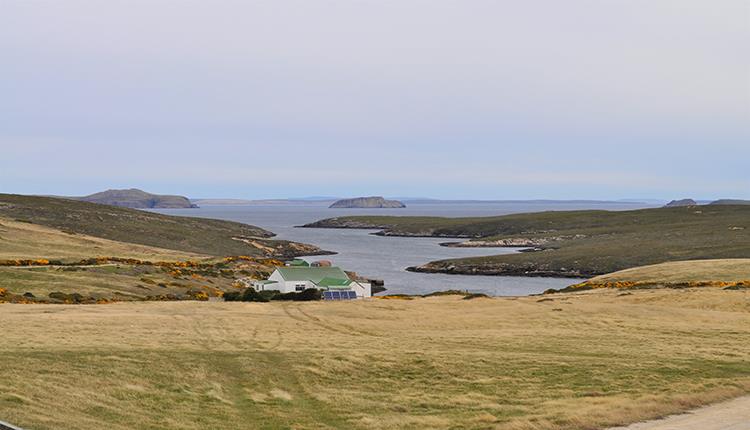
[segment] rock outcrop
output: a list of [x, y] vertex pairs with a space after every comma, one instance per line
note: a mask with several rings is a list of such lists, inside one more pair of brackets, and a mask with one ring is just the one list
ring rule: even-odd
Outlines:
[[402, 202], [394, 200], [387, 200], [379, 196], [373, 196], [371, 197], [362, 197], [339, 200], [330, 205], [330, 208], [405, 208], [406, 206]]

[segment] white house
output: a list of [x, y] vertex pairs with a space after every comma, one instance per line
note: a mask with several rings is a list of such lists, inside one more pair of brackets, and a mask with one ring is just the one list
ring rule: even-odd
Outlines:
[[314, 288], [326, 291], [354, 291], [357, 298], [371, 297], [371, 287], [370, 283], [357, 281], [350, 279], [343, 270], [338, 267], [279, 267], [271, 274], [267, 280], [253, 281], [252, 286], [258, 291], [275, 290], [283, 293], [304, 291], [305, 289]]

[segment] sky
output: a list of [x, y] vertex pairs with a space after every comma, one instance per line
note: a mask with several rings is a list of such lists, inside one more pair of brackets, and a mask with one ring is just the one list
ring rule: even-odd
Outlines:
[[110, 188], [131, 188], [196, 197], [277, 198], [313, 195], [340, 196], [372, 195], [486, 199], [750, 198], [750, 3], [746, 0], [273, 0], [265, 1], [199, 0], [0, 0], [0, 193], [83, 195]]

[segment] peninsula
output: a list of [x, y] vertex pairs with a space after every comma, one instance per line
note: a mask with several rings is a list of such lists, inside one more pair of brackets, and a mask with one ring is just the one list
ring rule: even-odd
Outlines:
[[457, 218], [427, 217], [357, 216], [338, 217], [319, 221], [304, 226], [322, 228], [381, 228], [379, 235], [392, 236], [459, 238], [465, 241], [443, 245], [465, 247], [527, 247], [529, 252], [492, 256], [452, 259], [432, 262], [408, 269], [413, 271], [462, 274], [524, 276], [591, 277], [635, 267], [672, 261], [704, 259], [745, 258], [750, 254], [750, 205], [710, 205], [708, 206], [647, 209], [628, 211], [603, 211], [599, 210], [529, 213], [490, 217]]

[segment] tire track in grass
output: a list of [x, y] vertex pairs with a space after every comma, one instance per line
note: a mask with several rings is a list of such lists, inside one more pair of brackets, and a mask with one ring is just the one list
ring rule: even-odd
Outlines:
[[[355, 336], [362, 335], [375, 337], [379, 337], [379, 335], [342, 323], [328, 323], [319, 318], [304, 311], [301, 305], [299, 305], [294, 308], [304, 317], [304, 320], [300, 319], [300, 321], [310, 322], [327, 330], [341, 334], [345, 334]], [[336, 324], [335, 326], [331, 324]]]

